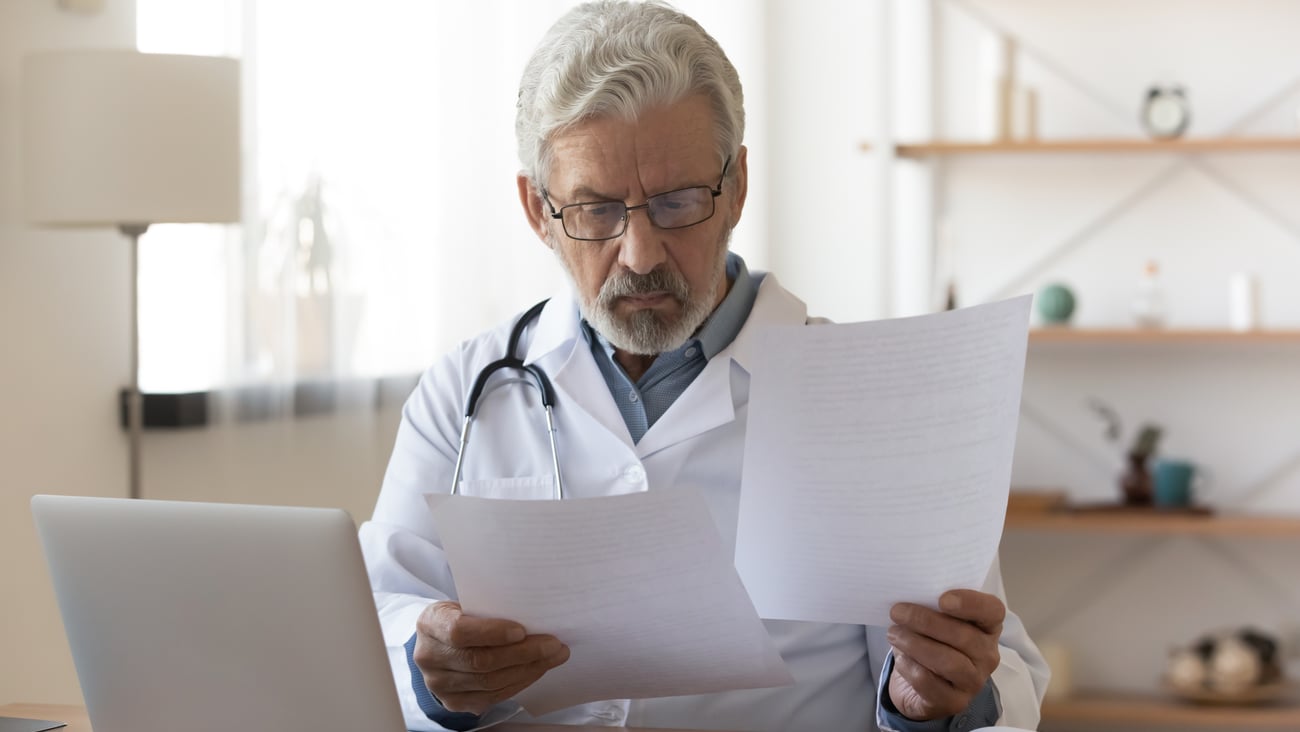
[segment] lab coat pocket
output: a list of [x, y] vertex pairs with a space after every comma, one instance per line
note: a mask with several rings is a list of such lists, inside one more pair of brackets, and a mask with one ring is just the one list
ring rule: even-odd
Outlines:
[[548, 475], [489, 479], [483, 480], [462, 480], [460, 491], [462, 495], [492, 498], [530, 500], [542, 500], [554, 498], [554, 476]]

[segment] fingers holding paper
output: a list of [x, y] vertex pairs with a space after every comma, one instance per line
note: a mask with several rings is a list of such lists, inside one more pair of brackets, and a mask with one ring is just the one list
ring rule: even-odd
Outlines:
[[548, 671], [568, 660], [570, 650], [552, 635], [528, 635], [521, 624], [508, 620], [476, 617], [463, 614], [458, 602], [438, 602], [428, 606], [418, 619], [413, 660], [422, 673], [425, 684], [438, 701], [449, 711], [482, 714], [494, 704], [508, 699], [534, 683]]
[[889, 696], [895, 707], [906, 717], [919, 721], [951, 716], [964, 711], [981, 691], [1000, 662], [999, 640], [1006, 611], [1004, 603], [997, 596], [972, 590], [952, 590], [939, 597], [940, 611], [910, 603], [899, 603], [893, 606], [890, 615], [895, 624], [890, 627], [887, 634], [894, 651], [894, 667], [889, 683]]

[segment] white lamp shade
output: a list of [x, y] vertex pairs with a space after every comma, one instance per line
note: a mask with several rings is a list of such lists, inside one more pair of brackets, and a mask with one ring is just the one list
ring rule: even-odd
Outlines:
[[78, 226], [193, 222], [230, 223], [240, 219], [240, 85], [238, 60], [228, 58], [151, 54], [123, 51], [78, 51], [36, 53], [25, 58], [22, 71], [23, 160], [27, 220], [36, 224]]

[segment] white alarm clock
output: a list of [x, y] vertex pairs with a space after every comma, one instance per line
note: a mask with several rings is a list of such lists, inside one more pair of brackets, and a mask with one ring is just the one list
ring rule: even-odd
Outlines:
[[1147, 92], [1141, 115], [1143, 125], [1151, 136], [1160, 139], [1173, 139], [1182, 135], [1188, 128], [1190, 121], [1190, 106], [1184, 91], [1180, 86], [1168, 87], [1154, 86]]

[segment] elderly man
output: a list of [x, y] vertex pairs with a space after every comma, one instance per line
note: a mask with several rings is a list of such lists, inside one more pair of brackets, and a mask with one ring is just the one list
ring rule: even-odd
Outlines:
[[[511, 323], [471, 339], [430, 368], [405, 406], [397, 441], [373, 518], [362, 527], [362, 542], [408, 724], [413, 729], [470, 729], [512, 714], [527, 720], [510, 698], [568, 659], [562, 639], [531, 633], [515, 621], [462, 615], [450, 571], [422, 495], [458, 485], [463, 494], [507, 498], [549, 498], [559, 466], [568, 498], [644, 490], [698, 490], [705, 496], [722, 537], [734, 543], [748, 400], [749, 342], [767, 325], [809, 323], [804, 305], [768, 274], [749, 271], [741, 258], [728, 252], [728, 236], [742, 215], [748, 187], [742, 92], [736, 71], [712, 37], [691, 19], [659, 3], [596, 2], [573, 9], [549, 31], [525, 69], [518, 97], [519, 197], [529, 223], [541, 241], [558, 255], [572, 288]], [[939, 610], [904, 603], [893, 607], [891, 628], [768, 620], [765, 625], [796, 680], [794, 686], [647, 700], [612, 700], [561, 710], [540, 721], [747, 730], [964, 730], [997, 723], [1034, 728], [1048, 671], [1015, 615], [1006, 612], [996, 565], [982, 590], [951, 591], [936, 599]], [[508, 353], [546, 372], [555, 395], [557, 459], [541, 416], [538, 390], [517, 384], [495, 388], [519, 373], [496, 372], [478, 398], [475, 440], [461, 457], [460, 433], [467, 397], [479, 372]]]

